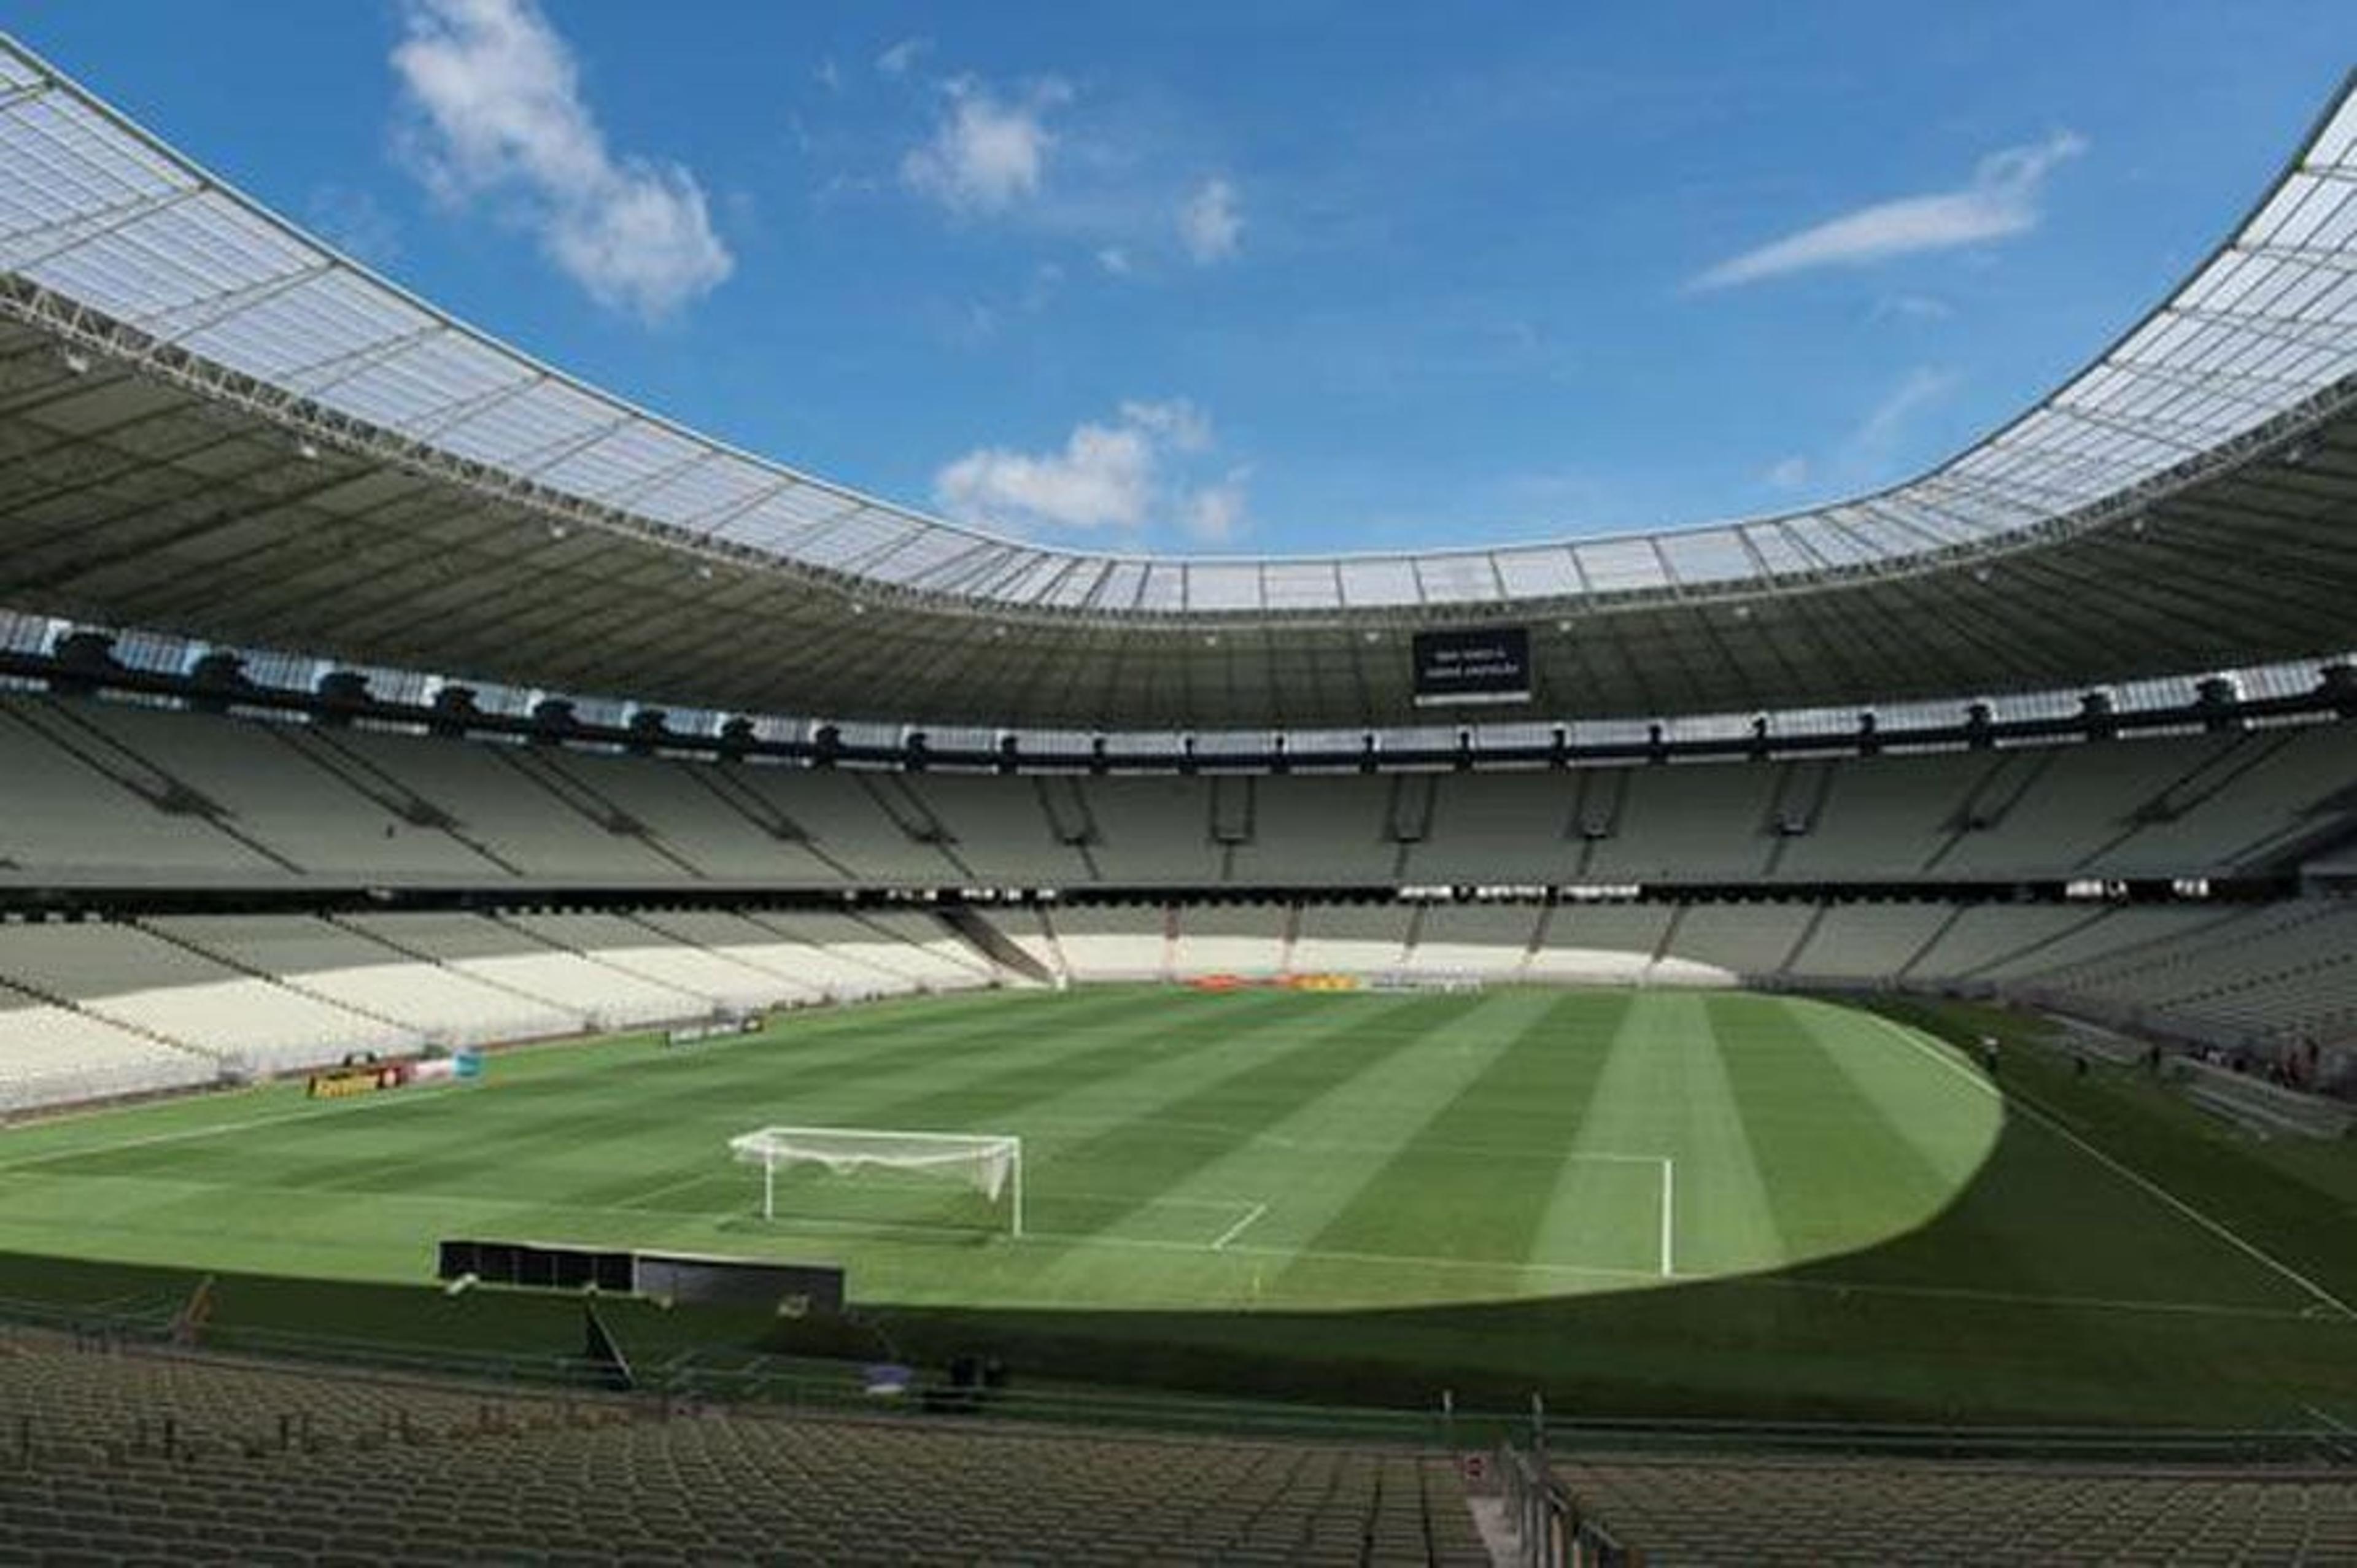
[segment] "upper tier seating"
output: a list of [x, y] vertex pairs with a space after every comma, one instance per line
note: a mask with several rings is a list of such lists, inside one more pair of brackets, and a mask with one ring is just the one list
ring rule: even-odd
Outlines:
[[[1093, 881], [1083, 847], [1059, 837], [1059, 825], [1050, 816], [1041, 793], [1053, 780], [962, 775], [932, 774], [909, 777], [909, 787], [951, 838], [950, 853], [972, 874], [969, 879], [995, 886], [1057, 887]], [[1063, 830], [1085, 840], [1088, 830], [1084, 821], [1064, 822]]]
[[170, 782], [75, 725], [68, 714], [87, 706], [8, 693], [0, 697], [0, 780], [5, 780], [5, 810], [0, 810], [0, 874], [22, 868], [8, 880], [58, 882], [130, 880], [183, 883], [265, 881], [285, 871], [262, 852], [226, 834], [195, 809], [199, 802], [170, 792]]
[[405, 882], [468, 882], [500, 875], [499, 865], [448, 832], [408, 820], [396, 810], [397, 791], [363, 792], [369, 779], [339, 755], [326, 732], [281, 723], [209, 717], [138, 705], [91, 702], [56, 706], [216, 805], [223, 835], [237, 834], [262, 851], [308, 871]]
[[340, 885], [495, 887], [911, 886], [1348, 888], [1447, 885], [1893, 883], [2212, 875], [2326, 843], [2357, 814], [2357, 723], [1938, 755], [1583, 767], [1561, 771], [1113, 777], [906, 773], [650, 757], [167, 712], [133, 704], [12, 694], [0, 698], [0, 765], [12, 809], [0, 814], [0, 884]]

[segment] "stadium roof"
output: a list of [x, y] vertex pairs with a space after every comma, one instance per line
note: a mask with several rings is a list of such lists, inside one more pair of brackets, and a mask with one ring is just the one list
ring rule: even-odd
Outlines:
[[1407, 634], [1429, 626], [1530, 626], [1535, 716], [1630, 716], [1987, 694], [2337, 653], [2357, 638], [2357, 87], [2350, 83], [2244, 224], [2175, 293], [2055, 394], [1930, 473], [1870, 496], [1781, 517], [1666, 532], [1468, 550], [1323, 558], [1182, 559], [1069, 553], [957, 527], [714, 442], [539, 364], [369, 273], [218, 181], [11, 41], [0, 38], [0, 607], [518, 684], [750, 711], [1089, 728], [1384, 725], [1413, 717]]

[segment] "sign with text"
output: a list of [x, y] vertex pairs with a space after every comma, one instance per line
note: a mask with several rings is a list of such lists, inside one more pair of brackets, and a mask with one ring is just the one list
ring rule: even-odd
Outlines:
[[1418, 706], [1524, 702], [1531, 698], [1530, 642], [1527, 628], [1512, 627], [1420, 632], [1413, 637], [1414, 699]]

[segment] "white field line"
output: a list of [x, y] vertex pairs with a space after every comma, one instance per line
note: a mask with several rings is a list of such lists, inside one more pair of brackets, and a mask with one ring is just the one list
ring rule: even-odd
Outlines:
[[85, 1155], [102, 1155], [142, 1146], [195, 1140], [258, 1127], [380, 1108], [393, 1103], [418, 1103], [420, 1088], [426, 1092], [462, 1085], [425, 1085], [350, 1098], [324, 1104], [307, 1103], [303, 1109], [50, 1151], [0, 1163], [0, 1174]]
[[[2049, 1295], [1964, 1288], [1794, 1280], [1732, 1274], [1681, 1276], [1681, 1283], [1825, 1294], [1956, 1300], [2054, 1309], [2151, 1312], [2280, 1322], [2314, 1321], [2314, 1309], [2249, 1307], [2219, 1304]], [[371, 1205], [503, 1213], [546, 1210], [552, 1206], [544, 1198], [506, 1198], [479, 1195], [312, 1187], [170, 1176], [105, 1174], [53, 1179], [170, 1189], [279, 1194], [296, 1199], [365, 1198]], [[1654, 1270], [1528, 1261], [1517, 1262], [1383, 1252], [1329, 1251], [1231, 1243], [1221, 1255], [1283, 1261], [1299, 1259], [1480, 1273], [1538, 1273], [1659, 1285], [1663, 1277]], [[1106, 1236], [1100, 1232], [1035, 1232], [1000, 1239], [1005, 1245], [1077, 1247], [1209, 1255], [1210, 1242]], [[971, 1235], [973, 1227], [795, 1214], [763, 1229], [790, 1235], [798, 1230], [888, 1232], [930, 1238], [950, 1233]], [[615, 1205], [572, 1205], [576, 1213], [646, 1219], [675, 1213]], [[748, 1218], [739, 1214], [706, 1217], [726, 1223]]]
[[[1397, 1154], [1403, 1146], [1397, 1144], [1290, 1138], [1215, 1122], [1188, 1119], [1156, 1119], [1157, 1131], [1178, 1130], [1243, 1138], [1243, 1145], [1324, 1154]], [[1488, 1160], [1525, 1159], [1554, 1164], [1565, 1156], [1557, 1148], [1499, 1149], [1488, 1146], [1416, 1139], [1412, 1145], [1421, 1153], [1473, 1155]], [[1103, 1123], [1049, 1121], [1026, 1123], [1036, 1134], [1070, 1134], [1082, 1141], [1103, 1131]], [[1659, 1156], [1626, 1154], [1578, 1152], [1572, 1158], [1610, 1163], [1653, 1164]], [[1055, 1157], [1056, 1150], [1042, 1148], [1039, 1164]]]
[[1674, 1161], [1663, 1156], [1660, 1161], [1661, 1180], [1660, 1252], [1659, 1273], [1664, 1278], [1674, 1277]]
[[[1731, 1274], [1681, 1276], [1681, 1283], [1849, 1295], [1946, 1299], [2050, 1309], [2147, 1312], [2279, 1322], [2299, 1320], [2303, 1314], [2286, 1308], [2244, 1307], [2217, 1304], [2064, 1296], [1955, 1288], [1792, 1280]], [[1532, 1262], [1515, 1262], [1404, 1254], [1243, 1245], [1222, 1248], [1224, 1256], [1413, 1266], [1441, 1271], [1539, 1273], [1659, 1285], [1663, 1277], [1655, 1271], [1609, 1266]], [[1206, 1243], [1080, 1233], [1041, 1232], [1026, 1235], [1022, 1242], [1120, 1250], [1207, 1254], [1212, 1249]]]
[[2347, 1318], [2357, 1320], [2357, 1311], [2313, 1281], [2096, 1146], [2035, 1105], [2021, 1100], [2007, 1101], [1992, 1083], [1955, 1060], [1943, 1047], [1878, 1015], [1868, 1015], [1938, 1065], [1983, 1092], [2022, 1112], [2185, 1219], [2249, 1257]]
[[1265, 1201], [1254, 1204], [1248, 1211], [1227, 1229], [1210, 1245], [1213, 1251], [1224, 1251], [1242, 1233], [1266, 1213], [1268, 1206]]
[[625, 1202], [614, 1207], [650, 1212], [679, 1212], [647, 1208], [651, 1199], [734, 1175], [732, 1169], [700, 1171], [693, 1175], [662, 1184], [636, 1195]]

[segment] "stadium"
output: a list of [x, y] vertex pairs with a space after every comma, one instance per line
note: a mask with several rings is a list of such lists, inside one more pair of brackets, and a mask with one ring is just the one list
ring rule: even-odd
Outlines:
[[1920, 477], [1835, 505], [1739, 522], [1508, 546], [1309, 558], [1089, 553], [944, 521], [707, 438], [468, 327], [247, 198], [24, 45], [0, 38], [0, 1556], [11, 1561], [2352, 1562], [2357, 1551], [2357, 82], [2178, 286], [2040, 403]]

